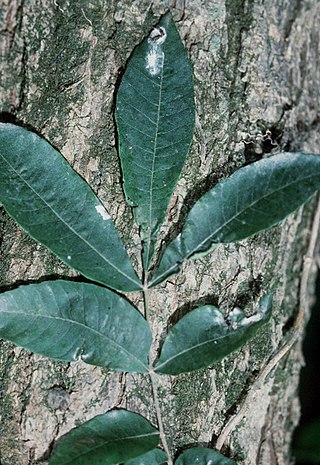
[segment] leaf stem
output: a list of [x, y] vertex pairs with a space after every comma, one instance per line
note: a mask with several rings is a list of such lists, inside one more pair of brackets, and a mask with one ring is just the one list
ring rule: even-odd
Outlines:
[[[163, 423], [158, 393], [158, 376], [153, 370], [151, 353], [149, 359], [149, 376], [151, 384], [154, 404], [157, 419], [161, 442], [164, 450], [168, 457], [167, 465], [173, 465], [173, 459], [172, 461], [170, 450], [167, 441]], [[149, 297], [149, 290], [147, 284], [148, 283], [144, 283], [143, 293], [144, 299], [144, 312], [146, 320], [148, 321], [150, 320]]]
[[145, 318], [149, 323], [150, 319], [150, 315], [149, 298], [149, 291], [147, 283], [144, 283], [143, 290], [144, 308], [144, 314]]
[[165, 432], [162, 419], [162, 415], [159, 400], [158, 394], [158, 390], [157, 375], [153, 372], [151, 366], [150, 368], [149, 375], [151, 383], [153, 395], [155, 409], [157, 418], [160, 437], [163, 447], [163, 448], [166, 453], [168, 457], [168, 465], [173, 465], [173, 462], [167, 441]]

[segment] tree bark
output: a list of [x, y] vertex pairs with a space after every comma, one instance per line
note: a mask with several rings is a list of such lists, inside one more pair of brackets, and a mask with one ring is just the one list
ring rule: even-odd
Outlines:
[[[79, 174], [86, 179], [110, 212], [137, 267], [141, 271], [138, 231], [122, 193], [113, 117], [114, 98], [121, 73], [132, 50], [147, 34], [169, 6], [193, 64], [197, 112], [197, 125], [192, 149], [168, 211], [168, 220], [161, 231], [161, 239], [166, 240], [176, 232], [194, 201], [215, 182], [231, 174], [238, 168], [272, 152], [299, 151], [319, 153], [319, 0], [223, 0], [150, 2], [146, 0], [94, 1], [2, 0], [0, 9], [1, 107], [3, 121], [21, 121], [39, 132], [58, 148]], [[192, 308], [200, 302], [215, 304], [227, 311], [237, 306], [252, 312], [258, 299], [272, 290], [275, 294], [272, 321], [253, 341], [212, 368], [183, 376], [162, 378], [161, 405], [168, 440], [174, 455], [186, 445], [214, 446], [224, 426], [240, 407], [265, 364], [289, 336], [301, 302], [299, 294], [304, 258], [307, 252], [316, 203], [315, 198], [280, 225], [252, 239], [220, 247], [207, 257], [186, 263], [181, 272], [152, 292], [153, 328], [157, 341], [161, 340], [168, 326], [181, 312]], [[3, 341], [0, 346], [0, 465], [23, 465], [47, 462], [54, 441], [76, 425], [113, 407], [122, 407], [139, 412], [156, 422], [148, 379], [136, 374], [116, 374], [80, 363], [54, 363]], [[290, 447], [292, 433], [299, 419], [298, 378], [303, 361], [300, 339], [279, 363], [256, 392], [246, 414], [223, 445], [223, 451], [240, 465], [291, 464]], [[29, 238], [1, 208], [0, 213], [0, 285], [3, 292], [13, 285], [74, 274], [46, 249]], [[314, 265], [309, 273], [307, 303], [313, 301]], [[141, 309], [141, 296], [129, 295]]]

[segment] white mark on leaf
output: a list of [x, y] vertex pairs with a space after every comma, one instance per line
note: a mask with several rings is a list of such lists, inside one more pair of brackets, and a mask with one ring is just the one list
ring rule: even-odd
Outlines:
[[71, 260], [71, 256], [69, 254], [67, 257], [68, 260]]
[[242, 327], [250, 325], [254, 323], [257, 323], [262, 320], [262, 313], [260, 312], [257, 313], [249, 317], [243, 319], [240, 323], [240, 324]]
[[237, 307], [236, 306], [229, 314], [227, 320], [233, 330], [237, 330], [241, 321], [245, 318], [245, 316], [242, 310]]
[[83, 361], [84, 357], [83, 355], [84, 351], [84, 347], [82, 346], [78, 347], [77, 347], [73, 357], [73, 360], [78, 361]]
[[257, 323], [263, 319], [263, 313], [262, 311], [258, 311], [254, 314], [248, 317], [246, 317], [241, 309], [237, 308], [236, 308], [232, 310], [228, 316], [228, 321], [231, 326], [233, 330], [237, 330], [240, 327], [250, 326], [251, 324], [256, 323]]
[[103, 220], [107, 221], [105, 220], [110, 220], [111, 218], [111, 216], [109, 214], [102, 205], [99, 205], [95, 207], [96, 211], [100, 214], [103, 219]]
[[162, 46], [165, 41], [167, 36], [165, 28], [161, 27], [157, 27], [152, 30], [149, 36], [148, 41], [148, 52], [146, 58], [146, 68], [151, 75], [155, 76], [159, 74], [163, 67], [164, 59], [164, 54], [162, 50]]
[[165, 28], [161, 27], [155, 27], [151, 32], [149, 36], [148, 41], [150, 43], [156, 43], [159, 45], [163, 44], [165, 41], [167, 36]]

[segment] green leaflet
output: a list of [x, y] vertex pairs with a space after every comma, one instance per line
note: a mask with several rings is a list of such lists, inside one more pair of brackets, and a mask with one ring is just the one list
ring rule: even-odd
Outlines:
[[238, 465], [234, 461], [213, 450], [205, 448], [193, 448], [187, 450], [181, 454], [175, 462], [175, 465]]
[[151, 451], [146, 453], [141, 456], [131, 460], [125, 463], [125, 465], [163, 465], [167, 464], [167, 458], [168, 460], [166, 453], [160, 449], [155, 449]]
[[272, 296], [268, 295], [260, 301], [258, 312], [250, 317], [246, 317], [242, 311], [237, 308], [232, 311], [226, 321], [221, 313], [216, 307], [207, 305], [193, 310], [175, 324], [165, 340], [158, 360], [155, 364], [155, 372], [174, 375], [193, 371], [210, 366], [238, 349], [256, 334], [257, 330], [271, 318]]
[[150, 34], [134, 51], [128, 63], [118, 91], [115, 116], [119, 135], [119, 152], [123, 174], [125, 195], [129, 204], [134, 207], [135, 218], [141, 229], [144, 250], [143, 257], [145, 269], [149, 267], [153, 252], [157, 234], [164, 219], [169, 201], [182, 169], [192, 140], [195, 115], [192, 72], [188, 57], [170, 14], [166, 14], [155, 29]]
[[133, 269], [122, 242], [114, 226], [110, 216], [89, 187], [72, 169], [63, 157], [47, 142], [35, 134], [20, 127], [9, 124], [0, 124], [0, 200], [8, 212], [33, 238], [47, 246], [67, 264], [89, 278], [112, 288], [124, 291], [135, 291], [141, 289], [141, 284]]
[[159, 283], [172, 274], [178, 272], [181, 264], [184, 260], [209, 251], [215, 243], [227, 243], [241, 240], [275, 225], [308, 200], [320, 187], [320, 155], [314, 155], [298, 153], [282, 153], [271, 157], [258, 161], [237, 171], [231, 176], [211, 189], [196, 202], [188, 216], [181, 232], [168, 246], [165, 250], [158, 267], [155, 271], [149, 285], [151, 287]]
[[112, 410], [104, 414], [99, 415], [79, 426], [60, 438], [57, 443], [49, 465], [116, 465], [141, 455], [148, 451], [157, 447], [159, 440], [159, 433], [146, 419], [138, 414], [124, 410]]
[[68, 361], [75, 361], [80, 359], [89, 364], [104, 366], [114, 370], [125, 371], [148, 372], [148, 366], [147, 359], [152, 339], [150, 328], [143, 316], [123, 298], [108, 289], [91, 284], [63, 281], [48, 281], [43, 283], [23, 286], [11, 291], [0, 294], [0, 337], [35, 352], [53, 359]]

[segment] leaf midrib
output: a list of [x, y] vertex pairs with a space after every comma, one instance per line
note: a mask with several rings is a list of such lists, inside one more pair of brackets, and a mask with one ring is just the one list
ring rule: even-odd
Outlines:
[[152, 163], [150, 183], [150, 189], [149, 212], [149, 219], [147, 243], [147, 253], [146, 262], [147, 266], [149, 265], [150, 255], [150, 250], [152, 233], [151, 228], [152, 221], [153, 201], [153, 190], [155, 170], [155, 162], [156, 158], [157, 144], [159, 128], [160, 116], [162, 101], [162, 97], [163, 79], [165, 63], [165, 53], [163, 52], [163, 59], [160, 78], [158, 106], [156, 123], [154, 145], [152, 155], [153, 153]]
[[2, 311], [1, 309], [0, 314], [16, 315], [24, 317], [33, 317], [37, 319], [41, 318], [50, 320], [50, 319], [63, 321], [68, 323], [71, 325], [79, 326], [96, 334], [102, 338], [108, 340], [121, 351], [128, 355], [135, 360], [147, 370], [149, 368], [139, 359], [133, 354], [132, 354], [122, 346], [118, 343], [103, 333], [96, 330], [89, 326], [86, 326], [85, 324], [78, 321], [67, 318], [59, 317], [60, 316], [45, 315], [30, 313], [25, 313], [17, 311]]
[[[188, 254], [188, 256], [182, 257], [181, 261], [177, 260], [171, 267], [166, 269], [162, 274], [155, 279], [155, 283], [159, 282], [163, 276], [167, 274], [176, 267], [178, 263], [182, 263], [186, 259], [190, 258], [194, 253], [213, 236], [216, 234], [239, 216], [246, 210], [253, 207], [257, 203], [262, 200], [267, 198], [276, 193], [286, 188], [293, 186], [294, 184], [298, 184], [303, 180], [311, 179], [311, 178], [319, 176], [318, 174], [314, 175], [307, 176], [281, 187], [275, 190], [270, 194], [261, 197], [257, 200], [253, 202], [247, 207], [239, 212], [231, 218], [225, 223], [209, 235]], [[151, 279], [150, 285], [154, 285], [153, 284]], [[172, 241], [175, 242], [177, 238]], [[221, 242], [217, 242], [218, 245]], [[178, 235], [181, 236], [181, 233]]]
[[[225, 322], [227, 332], [221, 336], [215, 337], [200, 343], [194, 345], [186, 349], [171, 357], [164, 362], [155, 367], [155, 371], [160, 368], [170, 363], [175, 359], [186, 353], [191, 352], [205, 345], [214, 343], [214, 341], [220, 341], [228, 337], [233, 334], [240, 333], [241, 329], [246, 329], [246, 326], [241, 326], [241, 324], [235, 329], [229, 328]], [[265, 319], [266, 313], [265, 314], [261, 308], [251, 316], [260, 314], [261, 318], [257, 321], [253, 322], [248, 328], [253, 328], [260, 323]], [[209, 313], [208, 318], [210, 318], [213, 316]]]
[[112, 439], [107, 440], [103, 445], [98, 445], [89, 449], [89, 450], [83, 453], [78, 455], [67, 462], [63, 462], [63, 465], [67, 465], [71, 463], [71, 464], [77, 459], [80, 457], [84, 456], [93, 451], [106, 447], [110, 442], [113, 443], [121, 441], [126, 441], [131, 439], [142, 438], [150, 437], [155, 435], [159, 436], [159, 432], [156, 431], [152, 432], [135, 436], [128, 436], [120, 438]]
[[136, 281], [126, 274], [111, 262], [103, 255], [89, 242], [84, 238], [70, 225], [53, 209], [50, 205], [27, 181], [4, 156], [0, 153], [1, 158], [7, 163], [14, 172], [31, 191], [45, 204], [48, 209], [52, 211], [55, 216], [74, 234], [81, 240], [104, 261], [119, 273], [139, 287], [142, 288], [139, 282]]
[[247, 210], [251, 208], [256, 204], [262, 200], [266, 199], [271, 196], [272, 196], [278, 192], [299, 183], [302, 180], [306, 180], [310, 178], [316, 177], [320, 176], [318, 174], [316, 175], [312, 175], [301, 178], [299, 178], [298, 182], [297, 180], [291, 183], [286, 184], [286, 185], [274, 190], [270, 194], [263, 196], [256, 200], [252, 202], [249, 206], [244, 209], [243, 209], [235, 215], [231, 217], [228, 221], [218, 228], [199, 244], [196, 249], [193, 250], [191, 254], [192, 254], [198, 251], [196, 250], [201, 247], [204, 243], [214, 235], [220, 232], [220, 230], [224, 228], [231, 222], [236, 219], [240, 216]]
[[169, 358], [164, 362], [163, 362], [155, 367], [155, 371], [170, 363], [172, 363], [172, 361], [189, 352], [191, 352], [205, 345], [214, 343], [214, 341], [218, 341], [223, 339], [230, 335], [230, 330], [229, 332], [221, 336], [213, 338], [209, 340], [195, 345], [190, 348], [190, 347]]

